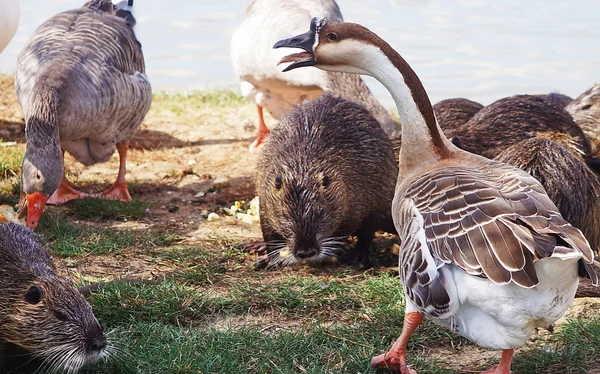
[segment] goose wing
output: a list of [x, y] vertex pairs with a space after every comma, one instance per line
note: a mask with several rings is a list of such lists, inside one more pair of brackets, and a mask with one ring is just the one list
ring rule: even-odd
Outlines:
[[564, 220], [538, 181], [526, 173], [501, 163], [490, 162], [478, 169], [459, 167], [452, 167], [421, 175], [401, 190], [398, 200], [394, 204], [394, 216], [402, 244], [400, 260], [400, 272], [407, 295], [419, 307], [436, 316], [446, 312], [450, 309], [451, 298], [445, 287], [442, 273], [437, 270], [446, 264], [452, 264], [475, 276], [484, 277], [497, 284], [515, 283], [526, 288], [537, 286], [538, 280], [533, 262], [547, 257], [568, 258], [583, 258], [586, 271], [597, 284], [597, 277], [592, 268], [593, 253], [582, 233]]

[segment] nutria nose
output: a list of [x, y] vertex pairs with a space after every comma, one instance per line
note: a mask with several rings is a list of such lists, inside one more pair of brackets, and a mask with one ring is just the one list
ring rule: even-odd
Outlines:
[[86, 346], [87, 344], [88, 351], [97, 352], [103, 351], [106, 348], [107, 344], [106, 338], [102, 335], [103, 336], [92, 336], [87, 338], [86, 341]]
[[306, 259], [314, 256], [317, 254], [317, 250], [314, 248], [308, 248], [306, 249], [300, 249], [296, 251], [296, 255], [300, 258], [302, 259]]

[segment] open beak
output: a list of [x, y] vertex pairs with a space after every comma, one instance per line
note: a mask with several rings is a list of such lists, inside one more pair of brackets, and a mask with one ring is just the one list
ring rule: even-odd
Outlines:
[[34, 229], [38, 226], [40, 218], [44, 210], [47, 201], [49, 197], [40, 192], [37, 192], [32, 194], [25, 194], [25, 200], [24, 205], [20, 208], [22, 209], [19, 215], [19, 218], [23, 218], [26, 211], [26, 224], [28, 228]]
[[314, 66], [317, 62], [315, 57], [313, 48], [315, 43], [318, 18], [312, 18], [310, 31], [300, 35], [295, 36], [291, 38], [278, 41], [274, 46], [275, 49], [285, 47], [303, 49], [305, 52], [296, 53], [285, 56], [279, 61], [278, 65], [284, 63], [291, 62], [291, 64], [284, 69], [283, 72], [289, 71], [301, 67], [310, 66]]

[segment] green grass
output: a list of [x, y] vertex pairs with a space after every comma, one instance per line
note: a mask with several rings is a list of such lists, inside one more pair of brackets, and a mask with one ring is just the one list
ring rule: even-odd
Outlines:
[[217, 90], [204, 92], [196, 91], [184, 94], [180, 93], [161, 93], [153, 95], [153, 108], [157, 108], [161, 110], [167, 110], [175, 114], [188, 114], [202, 109], [219, 107], [224, 108], [235, 107], [247, 102], [246, 99], [235, 92], [230, 90]]
[[102, 228], [91, 226], [81, 223], [75, 223], [65, 218], [62, 214], [54, 212], [45, 212], [42, 216], [37, 231], [45, 240], [52, 252], [61, 256], [78, 256], [84, 254], [93, 254], [98, 255], [102, 254], [119, 253], [127, 249], [136, 248], [153, 248], [159, 246], [171, 246], [180, 240], [177, 235], [149, 230], [120, 230], [113, 228]]
[[115, 220], [122, 220], [139, 219], [145, 216], [147, 212], [148, 204], [140, 199], [135, 198], [131, 201], [126, 203], [116, 200], [110, 200], [98, 198], [85, 198], [71, 201], [69, 204], [72, 213], [80, 217], [88, 219]]
[[12, 200], [5, 199], [5, 196], [13, 195], [18, 192], [20, 181], [20, 170], [24, 152], [24, 148], [20, 145], [14, 146], [4, 146], [0, 139], [0, 199], [1, 197], [0, 204], [12, 203]]

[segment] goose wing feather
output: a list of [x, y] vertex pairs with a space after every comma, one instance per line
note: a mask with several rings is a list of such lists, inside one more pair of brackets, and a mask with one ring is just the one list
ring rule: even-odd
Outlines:
[[533, 262], [547, 257], [568, 258], [582, 258], [587, 271], [595, 284], [599, 280], [591, 268], [593, 253], [582, 233], [564, 220], [537, 180], [526, 173], [501, 163], [491, 162], [478, 169], [457, 166], [422, 174], [408, 183], [402, 183], [394, 205], [394, 216], [402, 244], [400, 259], [400, 272], [407, 295], [420, 308], [435, 316], [450, 312], [452, 291], [447, 286], [440, 268], [450, 263], [475, 276], [487, 278], [493, 283], [504, 284], [511, 282], [527, 288], [537, 286], [538, 280]]

